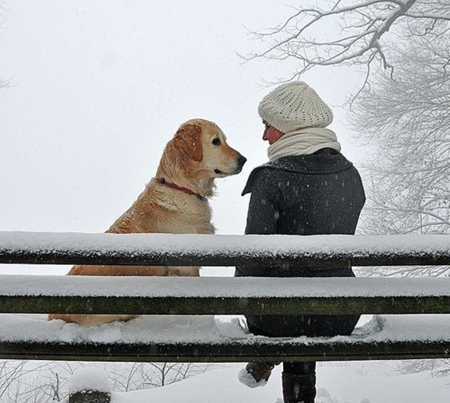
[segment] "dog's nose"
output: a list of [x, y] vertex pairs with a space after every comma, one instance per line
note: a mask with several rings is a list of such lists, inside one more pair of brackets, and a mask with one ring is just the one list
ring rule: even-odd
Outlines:
[[238, 162], [241, 167], [245, 164], [247, 160], [244, 156], [240, 155], [239, 154], [238, 161]]

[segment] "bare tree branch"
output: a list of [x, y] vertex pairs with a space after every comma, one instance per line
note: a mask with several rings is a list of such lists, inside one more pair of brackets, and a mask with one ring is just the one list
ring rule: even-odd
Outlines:
[[263, 42], [263, 50], [242, 57], [247, 61], [259, 58], [282, 61], [292, 60], [297, 62], [294, 73], [283, 82], [298, 78], [307, 71], [318, 66], [326, 67], [341, 65], [358, 65], [366, 68], [366, 77], [371, 75], [374, 70], [369, 67], [375, 64], [378, 68], [387, 69], [393, 74], [395, 67], [392, 44], [408, 44], [408, 39], [401, 36], [400, 32], [405, 32], [405, 27], [409, 27], [411, 35], [420, 36], [429, 36], [450, 21], [450, 4], [446, 2], [419, 0], [383, 0], [363, 1], [351, 0], [341, 1], [327, 2], [331, 5], [326, 9], [315, 7], [301, 7], [277, 27], [261, 32], [250, 31], [254, 38]]
[[[371, 145], [374, 152], [364, 165], [364, 180], [368, 202], [363, 214], [361, 230], [365, 233], [390, 234], [450, 234], [450, 184], [448, 180], [450, 172], [450, 78], [446, 70], [449, 58], [450, 30], [442, 23], [428, 36], [411, 36], [409, 46], [402, 48], [394, 46], [395, 53], [391, 61], [398, 67], [396, 77], [393, 81], [389, 74], [383, 73], [371, 78], [367, 87], [362, 90], [353, 104], [352, 124], [360, 141]], [[434, 275], [450, 275], [450, 266], [437, 267], [418, 267], [392, 269], [378, 268], [371, 273], [407, 276]], [[409, 25], [405, 30], [419, 31]]]

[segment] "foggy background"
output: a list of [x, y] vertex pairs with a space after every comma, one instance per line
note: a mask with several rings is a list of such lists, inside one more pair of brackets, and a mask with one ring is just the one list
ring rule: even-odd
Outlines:
[[[257, 113], [258, 102], [275, 86], [268, 85], [295, 69], [292, 59], [281, 66], [266, 60], [245, 61], [240, 56], [262, 49], [263, 44], [251, 38], [249, 32], [275, 26], [292, 13], [292, 9], [281, 0], [263, 4], [258, 1], [210, 2], [206, 0], [184, 1], [128, 1], [116, 0], [94, 1], [39, 0], [29, 1], [16, 0], [3, 2], [0, 36], [0, 80], [10, 80], [9, 88], [0, 89], [0, 168], [1, 186], [0, 231], [103, 232], [131, 205], [155, 173], [163, 148], [182, 122], [198, 117], [215, 121], [227, 135], [229, 144], [247, 157], [248, 161], [240, 175], [217, 180], [217, 195], [211, 201], [217, 234], [243, 234], [249, 196], [240, 196], [250, 171], [256, 166], [267, 161], [267, 143], [262, 141], [263, 125]], [[360, 83], [360, 77], [347, 69], [315, 70], [303, 77], [333, 109], [335, 119], [331, 126], [343, 147], [342, 152], [357, 165], [365, 156], [361, 149], [353, 146], [345, 121], [347, 109], [341, 107], [349, 95]], [[44, 272], [65, 273], [68, 268], [35, 266], [29, 269], [37, 274]], [[26, 269], [2, 265], [1, 273]]]

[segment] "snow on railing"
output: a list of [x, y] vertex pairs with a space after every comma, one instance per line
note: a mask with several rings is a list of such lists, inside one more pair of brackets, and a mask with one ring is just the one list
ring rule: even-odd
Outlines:
[[98, 234], [19, 232], [0, 232], [0, 263], [57, 264], [169, 265], [192, 266], [251, 266], [255, 265], [274, 266], [285, 263], [308, 266], [352, 264], [358, 266], [410, 265], [450, 265], [450, 235], [394, 235], [364, 236], [342, 235], [298, 236], [272, 235], [221, 235], [175, 234]]
[[[0, 358], [68, 360], [165, 361], [244, 361], [252, 359], [275, 360], [285, 357], [294, 360], [393, 359], [450, 357], [449, 315], [450, 311], [450, 278], [294, 278], [163, 278], [56, 276], [3, 276], [0, 282], [0, 312], [8, 314], [0, 316]], [[96, 234], [0, 232], [0, 263], [71, 264], [242, 266], [271, 266], [293, 262], [297, 267], [350, 264], [360, 266], [405, 265], [450, 265], [450, 237], [445, 235], [421, 236], [356, 236], [334, 235], [310, 236], [252, 235]], [[220, 314], [340, 314], [395, 314], [375, 318], [370, 326], [358, 329], [352, 335], [329, 338], [268, 338], [251, 336], [235, 320], [231, 326], [212, 315]], [[117, 322], [89, 328], [27, 315], [8, 315], [12, 313], [44, 313], [49, 312], [106, 314], [116, 313], [149, 315], [124, 323]]]

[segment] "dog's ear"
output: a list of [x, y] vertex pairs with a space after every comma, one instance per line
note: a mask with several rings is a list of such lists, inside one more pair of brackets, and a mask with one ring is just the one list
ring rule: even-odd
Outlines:
[[175, 135], [174, 140], [174, 146], [180, 149], [191, 159], [197, 162], [201, 161], [203, 157], [202, 148], [201, 134], [202, 130], [200, 126], [192, 123], [188, 123], [181, 126]]

